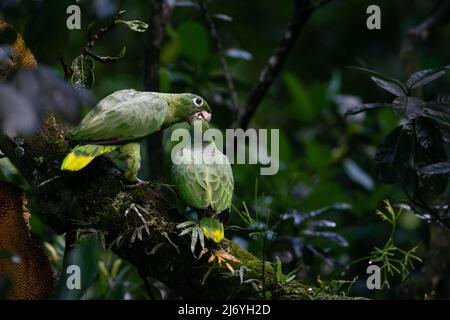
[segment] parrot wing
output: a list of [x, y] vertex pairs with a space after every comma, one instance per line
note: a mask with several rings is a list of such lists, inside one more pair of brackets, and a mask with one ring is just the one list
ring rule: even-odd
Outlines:
[[158, 93], [146, 92], [140, 92], [128, 89], [116, 92], [106, 97], [92, 110], [86, 116], [79, 125], [68, 134], [68, 138], [74, 141], [87, 141], [93, 144], [97, 141], [99, 142], [104, 141], [108, 143], [119, 143], [141, 138], [154, 132], [161, 128], [168, 110], [168, 104]]
[[[188, 147], [181, 150], [180, 160], [198, 159], [199, 163], [185, 163], [178, 165], [174, 164], [172, 167], [172, 175], [179, 190], [181, 198], [191, 207], [199, 209], [206, 209], [210, 206], [217, 214], [231, 207], [231, 203], [234, 186], [234, 182], [232, 170], [228, 158], [213, 145], [209, 144], [214, 148], [193, 149]], [[201, 162], [199, 156], [203, 156], [203, 162]], [[213, 160], [217, 162], [208, 162]]]

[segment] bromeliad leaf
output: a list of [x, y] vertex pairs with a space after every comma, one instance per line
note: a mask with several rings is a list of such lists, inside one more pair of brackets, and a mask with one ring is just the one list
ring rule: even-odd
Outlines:
[[446, 74], [446, 71], [442, 69], [432, 70], [434, 69], [427, 69], [419, 71], [418, 71], [412, 74], [406, 83], [407, 88], [411, 90], [416, 88], [421, 87], [443, 76]]
[[364, 68], [352, 66], [347, 67], [362, 74], [384, 81], [383, 82], [391, 84], [392, 86], [396, 85], [396, 90], [397, 92], [399, 87], [402, 94], [398, 95], [399, 96], [405, 96], [407, 91], [406, 88], [400, 80], [393, 78], [389, 77], [378, 72], [374, 71]]
[[358, 114], [359, 113], [374, 109], [384, 108], [386, 107], [390, 107], [393, 105], [389, 103], [369, 103], [367, 104], [362, 104], [350, 109], [345, 113], [345, 117]]
[[191, 221], [186, 221], [177, 225], [176, 227], [179, 229], [185, 228], [185, 227], [194, 225], [198, 224], [194, 221], [189, 220]]
[[193, 227], [189, 227], [185, 229], [181, 232], [180, 232], [179, 236], [183, 236], [187, 234], [192, 232], [192, 230], [196, 229], [196, 226], [191, 226]]
[[148, 26], [148, 24], [142, 21], [138, 20], [129, 20], [131, 21], [123, 20], [116, 20], [116, 23], [122, 23], [128, 26], [128, 28], [134, 31], [139, 32], [144, 32], [147, 30]]
[[397, 114], [402, 117], [411, 120], [416, 118], [422, 115], [426, 103], [422, 100], [418, 98], [414, 97], [398, 97], [394, 99], [393, 104], [394, 109]]
[[376, 152], [375, 159], [375, 171], [380, 180], [385, 183], [394, 183], [403, 177], [405, 172], [408, 167], [414, 142], [412, 129], [410, 125], [403, 125], [396, 128], [386, 136], [383, 142]]
[[94, 69], [95, 65], [93, 59], [84, 55], [79, 55], [81, 56], [76, 57], [72, 63], [71, 67], [73, 71], [71, 81], [73, 85], [82, 88], [89, 89], [93, 86], [94, 82]]
[[197, 227], [196, 227], [194, 228], [193, 228], [191, 236], [191, 247], [190, 245], [191, 251], [195, 258], [195, 250], [197, 242], [199, 231]]
[[419, 171], [421, 175], [450, 175], [450, 162], [439, 162], [441, 163], [437, 163], [423, 167]]

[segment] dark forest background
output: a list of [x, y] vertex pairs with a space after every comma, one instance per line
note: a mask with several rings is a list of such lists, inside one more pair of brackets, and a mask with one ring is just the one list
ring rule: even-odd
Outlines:
[[[395, 205], [407, 199], [402, 186], [385, 184], [378, 179], [374, 167], [374, 155], [385, 136], [402, 121], [391, 109], [381, 109], [351, 117], [343, 116], [348, 109], [362, 103], [388, 101], [392, 96], [375, 86], [369, 78], [345, 66], [362, 66], [405, 81], [409, 74], [405, 74], [403, 50], [410, 31], [432, 15], [440, 3], [436, 1], [397, 1], [335, 0], [316, 10], [307, 22], [281, 70], [250, 121], [250, 128], [280, 128], [280, 170], [275, 176], [260, 176], [258, 165], [234, 165], [235, 191], [230, 225], [241, 228], [226, 228], [226, 236], [262, 259], [281, 264], [285, 275], [293, 270], [297, 280], [310, 286], [319, 286], [332, 279], [350, 281], [334, 283], [337, 292], [371, 298], [394, 298], [410, 296], [448, 298], [450, 293], [448, 267], [435, 270], [438, 281], [422, 290], [401, 290], [413, 279], [422, 277], [421, 271], [433, 249], [430, 238], [433, 227], [408, 210], [403, 210], [395, 229], [395, 246], [408, 250], [417, 246], [415, 253], [423, 262], [416, 261], [405, 278], [395, 272], [388, 276], [390, 288], [369, 291], [366, 286], [368, 258], [352, 264], [356, 260], [370, 256], [375, 247], [382, 247], [390, 236], [391, 226], [376, 214], [377, 209], [386, 212], [384, 199]], [[155, 90], [155, 82], [149, 83], [148, 74], [152, 47], [147, 34], [156, 28], [151, 16], [151, 1], [81, 1], [82, 29], [69, 31], [66, 27], [66, 8], [73, 0], [30, 1], [30, 5], [10, 8], [8, 19], [22, 35], [40, 64], [49, 66], [63, 78], [65, 74], [60, 62], [61, 56], [69, 64], [88, 42], [88, 26], [96, 20], [93, 30], [105, 25], [117, 10], [126, 10], [124, 20], [140, 20], [150, 24], [147, 33], [133, 32], [124, 25], [117, 25], [96, 44], [94, 52], [102, 56], [116, 56], [126, 45], [126, 55], [113, 64], [95, 62], [95, 80], [91, 89], [96, 101], [119, 89]], [[216, 47], [203, 13], [196, 1], [173, 1], [170, 16], [165, 26], [160, 55], [159, 90], [163, 92], [194, 92], [206, 98], [213, 110], [213, 124], [220, 129], [230, 128], [233, 121], [231, 96]], [[293, 13], [293, 1], [248, 0], [215, 0], [206, 2], [222, 42], [239, 101], [243, 101], [256, 83], [260, 72], [280, 39]], [[148, 297], [142, 281], [133, 266], [101, 247], [96, 237], [86, 237], [81, 241], [74, 259], [90, 274], [92, 280], [89, 288], [78, 294], [61, 289], [57, 293], [58, 298], [137, 299]], [[450, 24], [439, 23], [416, 48], [416, 70], [441, 67], [449, 64], [450, 42]], [[57, 235], [39, 219], [39, 212], [32, 212], [32, 233], [45, 247], [57, 272], [62, 270], [65, 236]], [[169, 181], [161, 172], [163, 155], [154, 136], [144, 145], [140, 178]], [[382, 30], [366, 29], [367, 7], [373, 4], [381, 6]], [[158, 298], [177, 298], [176, 294], [156, 279], [151, 283]], [[429, 86], [429, 90], [447, 93], [450, 84], [447, 75]], [[439, 255], [439, 266], [447, 266], [450, 254]], [[244, 221], [239, 214], [247, 207], [252, 221]], [[450, 248], [449, 238], [445, 236], [444, 247]]]

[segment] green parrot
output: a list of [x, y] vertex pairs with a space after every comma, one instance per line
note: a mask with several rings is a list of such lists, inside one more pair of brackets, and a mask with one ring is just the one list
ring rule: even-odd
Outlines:
[[[206, 237], [217, 243], [221, 242], [224, 236], [223, 224], [218, 220], [228, 216], [230, 210], [234, 188], [234, 181], [232, 169], [228, 159], [216, 146], [213, 139], [206, 139], [205, 136], [201, 144], [190, 143], [185, 144], [176, 151], [172, 153], [172, 160], [171, 175], [173, 182], [177, 188], [180, 198], [190, 207], [207, 214], [200, 221], [200, 225]], [[193, 128], [201, 122], [202, 130], [208, 129], [208, 124], [204, 121], [195, 121], [195, 125], [190, 126], [191, 138], [193, 135]]]
[[117, 150], [119, 160], [124, 160], [126, 164], [126, 169], [124, 173], [124, 178], [131, 183], [141, 183], [137, 176], [140, 166], [140, 142], [146, 136], [179, 122], [187, 121], [191, 123], [196, 119], [201, 119], [209, 122], [211, 118], [211, 111], [207, 102], [199, 96], [190, 93], [174, 94], [151, 92], [142, 92], [131, 89], [126, 89], [112, 93], [103, 99], [86, 115], [78, 126], [74, 128], [67, 134], [67, 138], [72, 142], [77, 144], [65, 158], [61, 166], [61, 170], [78, 171], [85, 167], [96, 157]]

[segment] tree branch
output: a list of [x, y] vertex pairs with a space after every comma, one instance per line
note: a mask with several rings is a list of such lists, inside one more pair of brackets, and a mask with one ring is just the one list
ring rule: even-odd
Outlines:
[[[86, 168], [78, 172], [61, 172], [59, 168], [62, 160], [69, 151], [70, 147], [64, 137], [69, 127], [58, 122], [53, 116], [49, 116], [36, 136], [22, 145], [24, 152], [19, 162], [29, 168], [23, 174], [30, 183], [35, 204], [44, 222], [59, 234], [81, 229], [95, 229], [105, 237], [105, 246], [135, 266], [143, 277], [148, 276], [159, 280], [183, 297], [193, 299], [224, 299], [232, 295], [233, 298], [254, 298], [261, 297], [262, 288], [261, 261], [238, 245], [226, 240], [220, 247], [235, 256], [241, 262], [232, 264], [235, 269], [246, 267], [244, 279], [255, 279], [254, 286], [250, 283], [240, 283], [239, 277], [231, 273], [223, 264], [214, 267], [206, 281], [206, 285], [202, 285], [202, 279], [210, 265], [207, 254], [199, 260], [193, 257], [190, 248], [190, 240], [188, 236], [179, 236], [179, 230], [175, 227], [184, 219], [173, 210], [174, 205], [158, 192], [150, 186], [132, 190], [124, 188], [120, 178], [110, 172], [115, 166], [109, 159], [101, 157], [95, 160]], [[283, 284], [278, 282], [275, 271], [270, 264], [265, 264], [265, 290], [270, 293], [272, 299], [311, 299], [312, 290], [296, 281]], [[14, 142], [5, 137], [0, 142], [0, 149], [14, 161]], [[346, 297], [320, 294], [314, 298], [342, 299]]]
[[[163, 0], [156, 0], [152, 1], [148, 1], [150, 6], [150, 16], [149, 27], [146, 33], [146, 40], [144, 48], [145, 52], [144, 86], [146, 91], [160, 91], [160, 57], [162, 44], [165, 36], [165, 28], [173, 9]], [[162, 135], [159, 131], [146, 139], [147, 151], [147, 157], [149, 164], [150, 171], [149, 174], [152, 179], [161, 179], [163, 171], [162, 154]]]
[[89, 41], [88, 42], [85, 46], [82, 51], [83, 53], [88, 54], [89, 51], [90, 53], [100, 39], [101, 40], [109, 31], [111, 31], [116, 24], [116, 20], [117, 20], [125, 14], [125, 11], [119, 11], [119, 12], [115, 14], [107, 26], [104, 27], [99, 29], [96, 33], [89, 37]]
[[314, 11], [320, 7], [330, 2], [330, 0], [321, 1], [317, 4], [313, 4], [314, 1], [308, 0], [295, 0], [295, 3], [293, 16], [287, 28], [284, 33], [283, 37], [274, 50], [271, 56], [266, 64], [263, 68], [259, 76], [257, 83], [247, 97], [244, 105], [235, 116], [235, 120], [233, 124], [233, 128], [246, 128], [259, 105], [280, 71], [291, 50], [309, 18]]
[[239, 104], [236, 90], [232, 76], [227, 62], [225, 56], [224, 48], [220, 37], [215, 24], [208, 10], [204, 0], [200, 0], [200, 7], [202, 11], [208, 27], [211, 37], [213, 40], [217, 50], [227, 83], [230, 95], [232, 105], [232, 109], [235, 114], [239, 111]]

